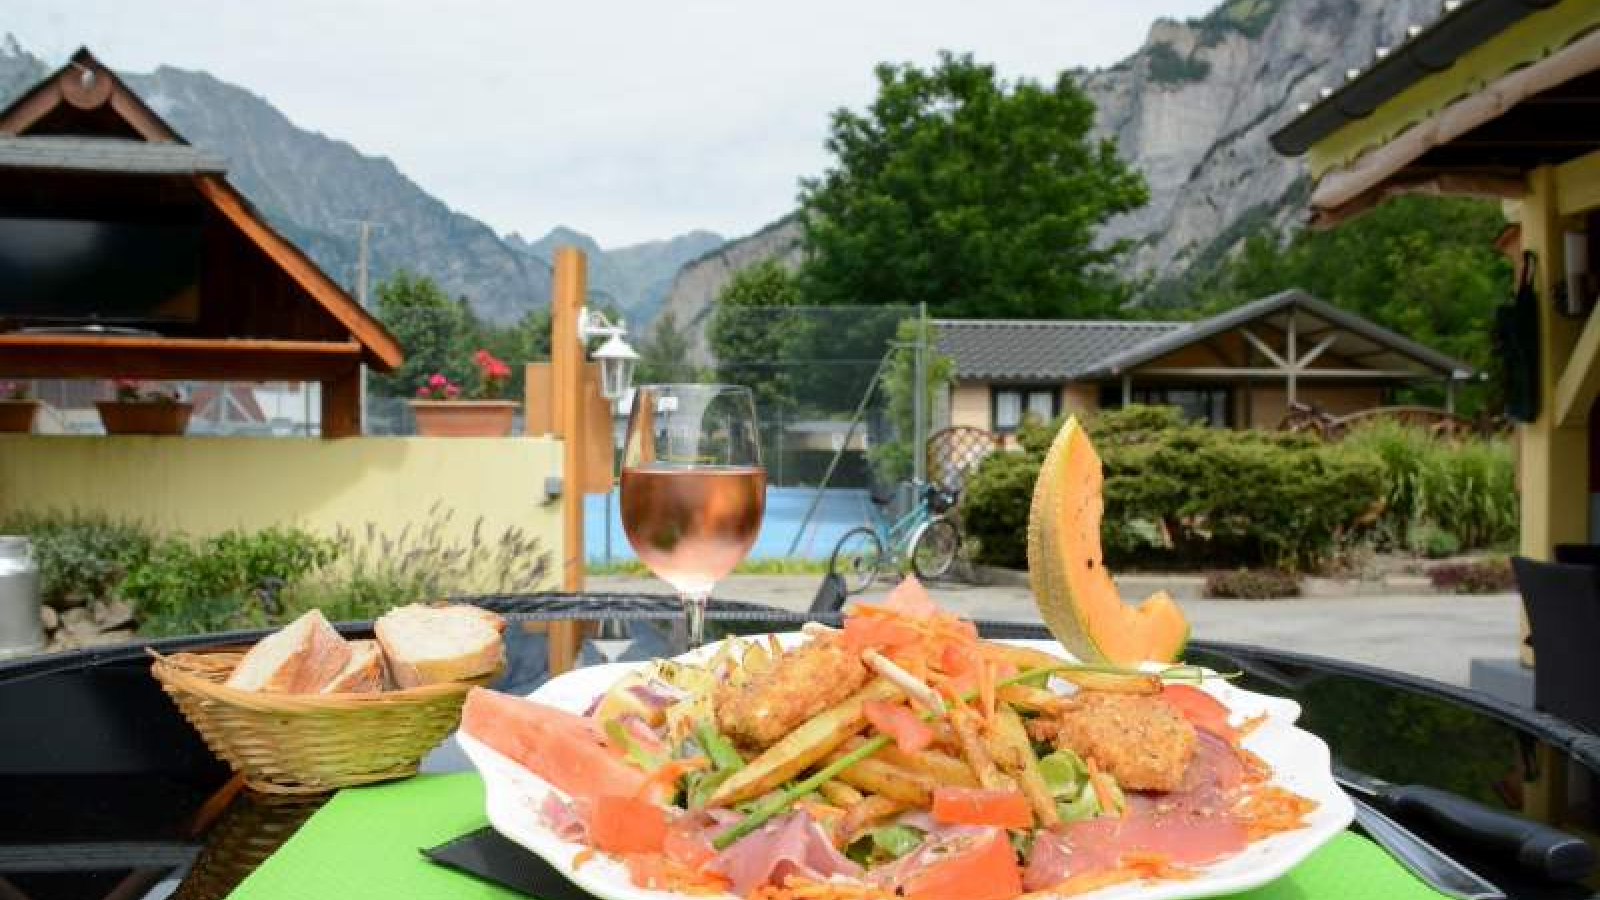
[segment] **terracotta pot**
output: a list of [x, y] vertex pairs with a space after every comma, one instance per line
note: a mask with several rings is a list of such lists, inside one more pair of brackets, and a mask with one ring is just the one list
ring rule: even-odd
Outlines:
[[515, 401], [499, 400], [453, 400], [447, 401], [411, 400], [418, 434], [425, 436], [464, 437], [502, 437], [511, 435], [515, 412], [519, 405]]
[[181, 435], [185, 433], [194, 405], [188, 402], [122, 401], [98, 401], [96, 405], [105, 431], [110, 434]]
[[28, 433], [32, 431], [37, 412], [42, 402], [35, 399], [8, 399], [0, 401], [0, 433]]

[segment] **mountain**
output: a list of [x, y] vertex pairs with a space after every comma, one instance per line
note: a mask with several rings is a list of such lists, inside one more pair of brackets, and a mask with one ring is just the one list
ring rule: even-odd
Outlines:
[[[1265, 225], [1285, 231], [1298, 225], [1308, 184], [1302, 162], [1279, 157], [1266, 142], [1269, 135], [1295, 115], [1300, 102], [1313, 100], [1321, 87], [1342, 83], [1347, 69], [1369, 66], [1377, 48], [1397, 46], [1410, 25], [1428, 23], [1439, 11], [1437, 0], [1226, 0], [1205, 17], [1188, 21], [1156, 20], [1140, 50], [1108, 69], [1077, 72], [1081, 86], [1097, 106], [1096, 136], [1114, 139], [1124, 160], [1144, 174], [1151, 193], [1147, 206], [1108, 222], [1100, 238], [1131, 240], [1130, 275], [1148, 277], [1152, 283], [1175, 282], [1192, 267], [1212, 265], [1253, 229]], [[674, 310], [679, 324], [705, 321], [709, 305], [738, 269], [777, 255], [793, 266], [799, 259], [799, 224], [792, 215], [747, 237], [735, 239], [682, 269], [663, 308]]]
[[589, 255], [589, 287], [600, 302], [609, 302], [639, 324], [646, 324], [654, 319], [672, 284], [673, 278], [684, 264], [722, 245], [725, 239], [709, 231], [697, 230], [669, 239], [604, 250], [589, 236], [568, 228], [558, 227], [537, 241], [529, 242], [514, 233], [507, 237], [508, 244], [525, 253], [550, 261], [558, 245], [576, 245]]
[[679, 269], [661, 308], [661, 314], [673, 313], [676, 325], [688, 339], [690, 362], [702, 366], [710, 364], [713, 360], [708, 341], [709, 314], [722, 290], [738, 271], [768, 259], [776, 259], [789, 268], [796, 268], [801, 263], [803, 230], [798, 214], [790, 214], [745, 237], [726, 243], [688, 262]]
[[[531, 245], [516, 236], [501, 237], [481, 221], [453, 209], [418, 186], [386, 158], [366, 154], [345, 142], [300, 128], [260, 96], [204, 73], [163, 66], [150, 73], [122, 73], [130, 86], [191, 143], [221, 152], [229, 160], [228, 178], [289, 238], [307, 252], [337, 281], [352, 287], [357, 279], [360, 221], [372, 221], [370, 264], [373, 284], [404, 266], [434, 277], [449, 294], [468, 298], [478, 315], [498, 323], [514, 321], [529, 309], [549, 302], [549, 259], [555, 245], [571, 241], [590, 251], [593, 287], [608, 293], [621, 312], [632, 317], [653, 313], [679, 264], [722, 242], [718, 236], [698, 231], [669, 240], [606, 251], [585, 235], [560, 227]], [[0, 106], [8, 103], [50, 70], [9, 36], [0, 43]]]

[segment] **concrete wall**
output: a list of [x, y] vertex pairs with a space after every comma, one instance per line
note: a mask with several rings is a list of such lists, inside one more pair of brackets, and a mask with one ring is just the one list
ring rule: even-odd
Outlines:
[[326, 441], [310, 438], [0, 435], [0, 514], [44, 508], [92, 510], [145, 523], [157, 529], [205, 536], [232, 529], [296, 526], [331, 536], [342, 526], [358, 534], [370, 524], [390, 535], [409, 524], [414, 531], [442, 513], [450, 514], [440, 531], [443, 539], [464, 547], [481, 519], [481, 539], [493, 544], [511, 527], [539, 540], [555, 567], [561, 551], [561, 501], [544, 502], [544, 478], [560, 472], [561, 442], [545, 438], [462, 438], [368, 437]]

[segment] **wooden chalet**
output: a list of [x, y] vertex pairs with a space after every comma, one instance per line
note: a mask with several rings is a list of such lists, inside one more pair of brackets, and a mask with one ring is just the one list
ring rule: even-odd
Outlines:
[[322, 436], [343, 437], [361, 433], [360, 374], [363, 364], [383, 373], [400, 366], [404, 352], [391, 334], [297, 247], [281, 236], [227, 179], [224, 159], [191, 145], [87, 50], [79, 50], [68, 63], [0, 112], [0, 217], [82, 220], [151, 221], [199, 226], [198, 298], [189, 297], [190, 314], [152, 330], [125, 332], [93, 327], [29, 328], [24, 320], [0, 318], [0, 378], [111, 378], [320, 382]]

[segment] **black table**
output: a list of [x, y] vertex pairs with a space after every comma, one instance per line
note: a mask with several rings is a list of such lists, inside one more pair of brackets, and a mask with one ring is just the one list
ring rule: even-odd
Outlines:
[[[164, 652], [256, 640], [261, 632], [240, 632], [71, 652], [0, 663], [0, 900], [158, 897], [178, 881], [173, 897], [194, 900], [223, 897], [318, 808], [325, 798], [280, 798], [222, 792], [230, 772], [210, 754], [151, 677], [146, 645]], [[1392, 781], [1433, 785], [1501, 807], [1532, 809], [1572, 831], [1600, 834], [1600, 738], [1560, 720], [1471, 691], [1388, 670], [1269, 648], [1197, 640], [1185, 659], [1223, 671], [1240, 671], [1246, 689], [1292, 698], [1303, 706], [1302, 726], [1324, 738], [1343, 763]], [[602, 647], [644, 654], [664, 650], [680, 613], [676, 600], [663, 596], [541, 594], [469, 598], [518, 622], [579, 618], [601, 623]], [[754, 604], [714, 601], [707, 626], [712, 636], [791, 630], [812, 617]], [[1517, 899], [1597, 897], [1592, 887], [1539, 883], [1441, 840], [1441, 844]], [[543, 638], [508, 625], [508, 690], [529, 691], [543, 678]], [[1041, 625], [980, 621], [980, 630], [989, 637], [1048, 638]], [[370, 622], [341, 625], [348, 636], [368, 635]]]

